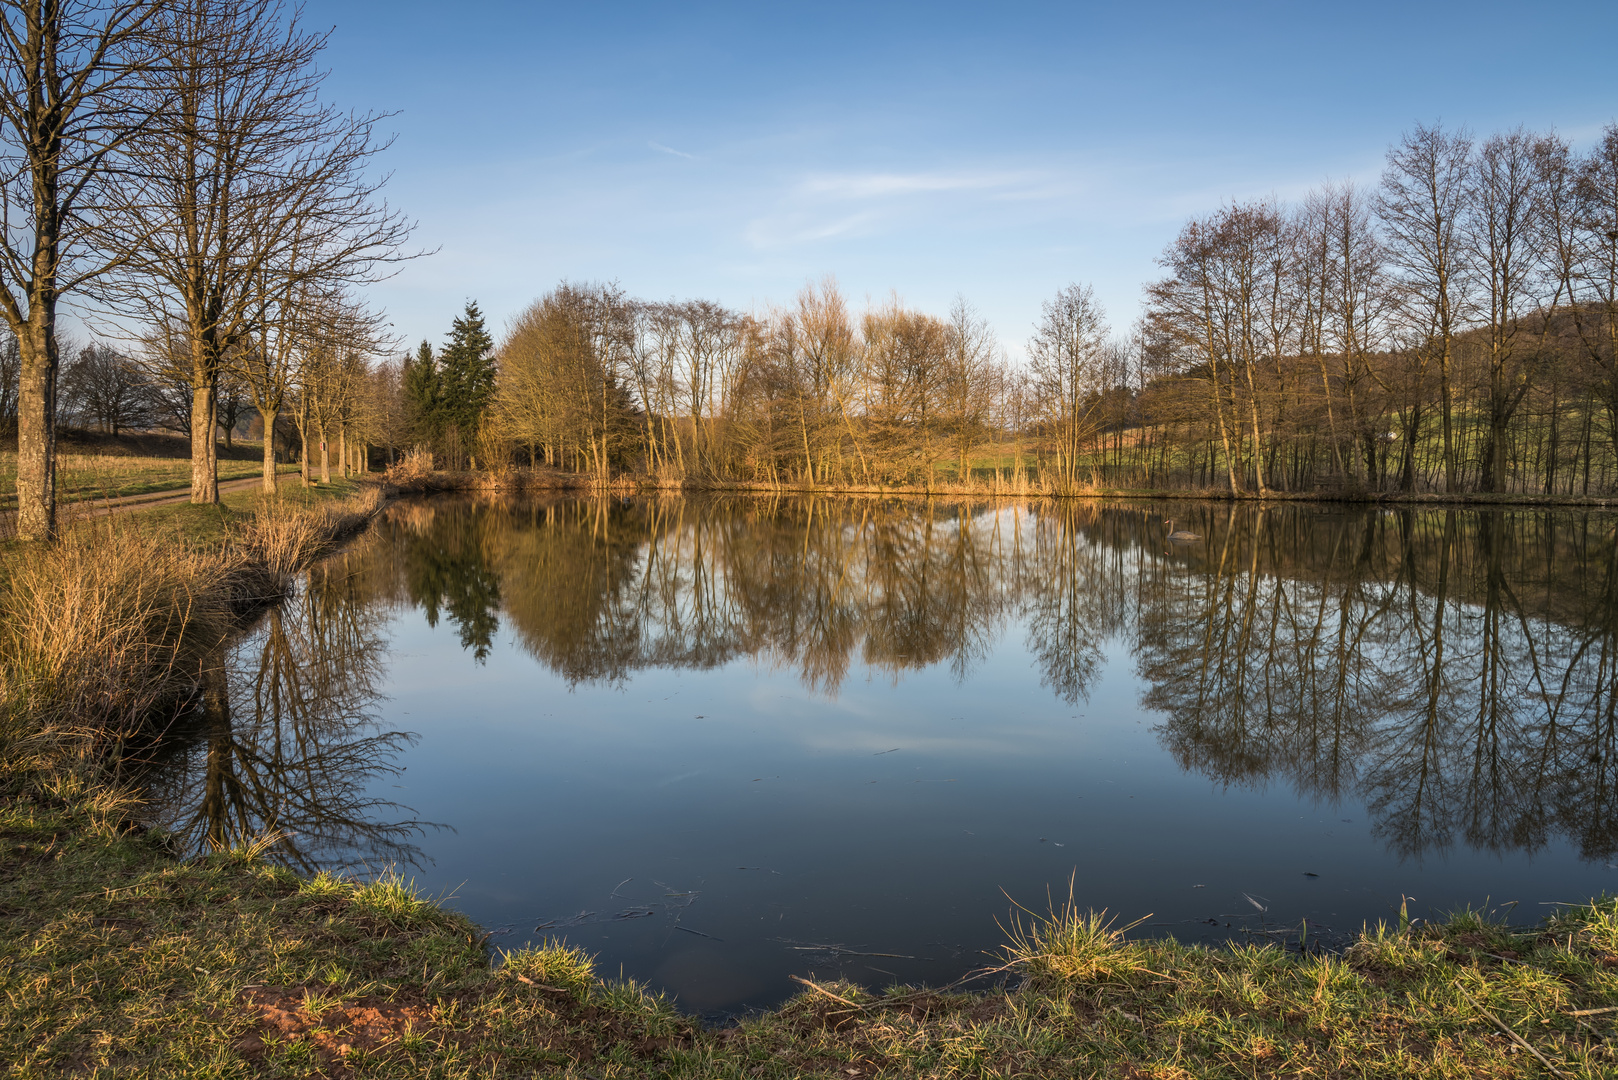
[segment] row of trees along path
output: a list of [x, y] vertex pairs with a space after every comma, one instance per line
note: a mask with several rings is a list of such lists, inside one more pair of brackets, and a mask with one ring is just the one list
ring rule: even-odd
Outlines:
[[[294, 395], [302, 429], [331, 420], [313, 412], [341, 410], [340, 396], [329, 392], [375, 343], [378, 321], [347, 294], [401, 258], [410, 225], [381, 201], [366, 166], [387, 143], [376, 136], [380, 115], [344, 113], [321, 100], [317, 59], [327, 41], [277, 0], [8, 0], [0, 5], [0, 135], [15, 166], [0, 190], [6, 216], [0, 247], [0, 309], [18, 344], [18, 530], [25, 539], [46, 539], [56, 531], [54, 481], [58, 306], [70, 293], [136, 333], [189, 379], [193, 502], [218, 500], [215, 442], [218, 384], [227, 366], [245, 382], [268, 431]], [[265, 485], [275, 485], [272, 439], [266, 438]]]

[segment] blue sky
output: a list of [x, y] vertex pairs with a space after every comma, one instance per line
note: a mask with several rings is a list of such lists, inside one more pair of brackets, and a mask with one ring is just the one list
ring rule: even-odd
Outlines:
[[1237, 4], [583, 4], [318, 0], [305, 10], [311, 24], [333, 24], [328, 98], [348, 108], [394, 111], [388, 198], [420, 223], [418, 242], [437, 251], [370, 292], [406, 340], [441, 340], [466, 298], [476, 298], [496, 329], [559, 280], [616, 280], [642, 298], [709, 297], [743, 309], [788, 300], [808, 280], [834, 273], [856, 308], [895, 289], [909, 304], [942, 313], [957, 294], [976, 305], [1015, 356], [1044, 299], [1071, 281], [1090, 281], [1120, 331], [1136, 316], [1157, 255], [1186, 219], [1234, 198], [1297, 197], [1327, 178], [1375, 183], [1388, 144], [1413, 123], [1439, 120], [1485, 132], [1523, 124], [1587, 143], [1618, 117], [1618, 79], [1612, 51], [1618, 3], [1567, 2], [1553, 7], [1483, 3]]

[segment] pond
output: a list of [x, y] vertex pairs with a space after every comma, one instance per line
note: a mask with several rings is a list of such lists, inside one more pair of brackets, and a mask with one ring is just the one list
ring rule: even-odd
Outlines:
[[[391, 504], [371, 532], [315, 569], [207, 672], [201, 700], [150, 779], [154, 815], [200, 849], [279, 829], [277, 856], [302, 869], [398, 870], [494, 932], [492, 947], [562, 938], [595, 954], [602, 974], [632, 976], [711, 1016], [770, 1006], [794, 992], [789, 975], [944, 984], [990, 962], [1019, 906], [1040, 913], [1071, 898], [1149, 933], [1196, 941], [1342, 942], [1366, 924], [1483, 906], [1519, 921], [1618, 887], [1618, 546], [1610, 513], [1194, 503], [958, 503], [865, 499], [614, 499], [510, 502], [441, 498]], [[1165, 517], [1199, 539], [1169, 544]]]

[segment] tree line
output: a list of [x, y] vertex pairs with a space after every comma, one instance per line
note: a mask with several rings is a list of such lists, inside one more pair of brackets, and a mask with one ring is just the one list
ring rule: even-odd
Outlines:
[[[216, 439], [248, 411], [265, 431], [264, 487], [274, 490], [276, 432], [303, 449], [304, 476], [364, 466], [367, 446], [428, 448], [443, 468], [548, 465], [605, 480], [625, 472], [672, 483], [831, 487], [985, 482], [1053, 494], [1122, 487], [1266, 492], [1340, 490], [1608, 494], [1618, 482], [1618, 125], [1581, 154], [1560, 136], [1518, 129], [1481, 139], [1439, 126], [1418, 126], [1394, 143], [1378, 185], [1328, 184], [1291, 206], [1274, 199], [1232, 203], [1187, 223], [1161, 254], [1141, 319], [1116, 333], [1089, 285], [1073, 283], [1046, 300], [1017, 360], [964, 297], [937, 315], [890, 296], [856, 312], [831, 278], [806, 286], [790, 303], [743, 312], [711, 300], [642, 301], [615, 284], [564, 282], [519, 313], [497, 346], [474, 303], [456, 320], [446, 345], [392, 358], [384, 323], [355, 293], [403, 258], [410, 225], [385, 203], [367, 167], [383, 147], [378, 116], [341, 113], [319, 97], [324, 40], [275, 0], [0, 0], [0, 146], [9, 147], [0, 301], [15, 347], [0, 351], [0, 415], [14, 414], [18, 437], [19, 533], [38, 538], [54, 530], [54, 431], [59, 412], [110, 427], [162, 422], [190, 431], [193, 501], [217, 500]], [[125, 330], [130, 347], [60, 359], [55, 305], [69, 293]]]
[[[167, 398], [190, 430], [193, 502], [218, 499], [216, 448], [222, 410], [246, 400], [272, 434], [285, 416], [305, 441], [345, 440], [361, 386], [375, 378], [373, 358], [384, 348], [383, 322], [353, 292], [402, 258], [411, 225], [383, 200], [369, 166], [388, 141], [377, 130], [385, 115], [344, 112], [322, 99], [319, 58], [329, 34], [308, 30], [299, 11], [276, 0], [3, 0], [0, 11], [0, 158], [7, 166], [0, 178], [0, 311], [16, 349], [14, 407], [18, 449], [18, 535], [41, 540], [55, 534], [55, 432], [61, 390], [85, 397], [82, 386], [60, 386], [59, 306], [68, 297], [86, 318], [110, 323], [141, 370], [106, 358], [86, 368], [82, 354], [69, 369], [168, 386]], [[275, 486], [274, 438], [265, 438], [265, 487]]]
[[1120, 486], [1268, 491], [1371, 490], [1588, 494], [1609, 492], [1618, 481], [1618, 125], [1581, 155], [1562, 137], [1519, 129], [1481, 139], [1439, 126], [1417, 126], [1390, 148], [1379, 185], [1328, 184], [1291, 206], [1274, 199], [1232, 203], [1186, 223], [1158, 259], [1163, 276], [1145, 288], [1145, 313], [1127, 332], [1115, 334], [1089, 285], [1070, 284], [1047, 301], [1017, 363], [963, 298], [942, 316], [916, 310], [894, 296], [854, 313], [832, 279], [808, 286], [789, 304], [745, 313], [708, 300], [653, 302], [628, 297], [618, 285], [563, 283], [518, 315], [500, 346], [485, 407], [457, 419], [458, 434], [482, 440], [485, 462], [528, 461], [604, 476], [621, 469], [673, 479], [828, 485], [983, 479], [986, 472], [1053, 492]]

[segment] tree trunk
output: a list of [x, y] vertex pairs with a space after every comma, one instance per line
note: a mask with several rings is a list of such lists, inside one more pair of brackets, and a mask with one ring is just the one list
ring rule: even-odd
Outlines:
[[192, 504], [215, 504], [219, 501], [215, 447], [216, 443], [215, 376], [207, 375], [193, 381], [191, 423], [191, 458], [192, 462], [191, 499]]
[[[18, 345], [20, 362], [17, 431], [18, 445], [17, 485], [19, 538], [34, 541], [53, 540], [57, 533], [55, 477], [55, 412], [57, 357], [51, 316], [30, 317], [27, 336], [19, 335]], [[41, 310], [36, 299], [35, 311]]]
[[262, 486], [265, 493], [272, 494], [276, 493], [278, 480], [274, 451], [274, 431], [278, 411], [259, 408], [264, 430], [263, 451], [263, 481]]
[[309, 437], [309, 417], [307, 401], [300, 402], [299, 423], [300, 445], [300, 469], [302, 482], [305, 487], [309, 486], [311, 475], [309, 455], [310, 442]]
[[1440, 351], [1440, 401], [1446, 494], [1453, 494], [1459, 487], [1457, 462], [1454, 445], [1452, 418], [1453, 406], [1450, 376], [1451, 347], [1446, 329]]
[[321, 484], [329, 483], [331, 479], [329, 449], [324, 425], [320, 428], [319, 449], [320, 456], [319, 461]]
[[1249, 391], [1249, 397], [1251, 428], [1254, 441], [1254, 473], [1256, 490], [1260, 496], [1266, 495], [1268, 490], [1265, 475], [1265, 466], [1263, 455], [1258, 397], [1253, 376], [1253, 364], [1245, 363], [1244, 370]]

